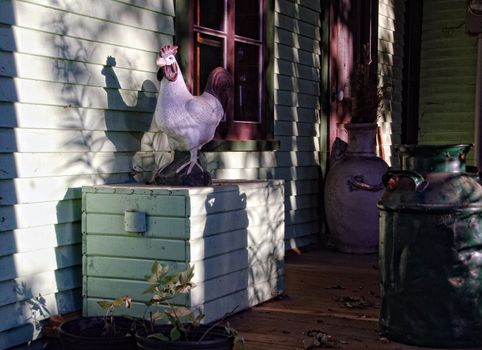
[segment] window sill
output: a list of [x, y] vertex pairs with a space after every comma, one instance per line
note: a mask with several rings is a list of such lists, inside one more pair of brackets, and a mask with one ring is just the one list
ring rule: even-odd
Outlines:
[[202, 151], [207, 152], [225, 152], [229, 151], [234, 152], [250, 152], [273, 151], [278, 150], [280, 146], [280, 142], [273, 140], [246, 140], [242, 141], [238, 140], [214, 140], [206, 144], [202, 149]]

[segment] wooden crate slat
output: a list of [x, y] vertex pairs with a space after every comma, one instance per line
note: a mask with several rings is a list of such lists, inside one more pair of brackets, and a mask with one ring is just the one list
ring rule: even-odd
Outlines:
[[119, 256], [124, 257], [159, 259], [178, 261], [185, 261], [185, 246], [184, 241], [179, 240], [159, 239], [139, 237], [134, 238], [130, 237], [102, 236], [94, 235], [89, 235], [86, 245], [87, 255]]
[[136, 237], [140, 235], [147, 237], [162, 238], [185, 239], [188, 237], [186, 218], [179, 218], [156, 216], [146, 216], [147, 231], [140, 234], [125, 231], [124, 219], [124, 215], [107, 215], [95, 213], [89, 213], [85, 221], [86, 225], [86, 232], [89, 234], [103, 234], [125, 236], [131, 236]]
[[144, 212], [150, 215], [161, 215], [177, 217], [184, 217], [186, 213], [186, 202], [185, 198], [176, 196], [165, 196], [168, 198], [163, 198], [159, 195], [145, 196], [141, 197], [131, 194], [115, 194], [109, 195], [101, 193], [91, 193], [86, 198], [85, 210], [90, 213], [101, 213], [110, 214], [123, 213], [127, 210], [135, 210]]

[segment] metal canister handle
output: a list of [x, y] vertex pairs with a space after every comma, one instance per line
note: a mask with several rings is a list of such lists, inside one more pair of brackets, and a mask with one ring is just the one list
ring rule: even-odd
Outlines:
[[391, 189], [395, 186], [391, 182], [391, 180], [403, 177], [408, 178], [414, 182], [416, 192], [421, 192], [427, 187], [428, 183], [422, 175], [414, 171], [404, 170], [389, 170], [382, 176], [382, 181], [386, 188]]

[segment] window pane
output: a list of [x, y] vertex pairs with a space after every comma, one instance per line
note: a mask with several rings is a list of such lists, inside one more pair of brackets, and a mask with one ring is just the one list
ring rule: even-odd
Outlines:
[[225, 4], [225, 0], [195, 0], [195, 16], [194, 23], [198, 25], [212, 29], [223, 31], [224, 29], [224, 16], [225, 10], [224, 8]]
[[219, 66], [224, 66], [223, 57], [223, 44], [224, 40], [222, 38], [200, 33], [196, 33], [195, 49], [194, 58], [195, 66], [194, 73], [195, 71], [194, 84], [194, 94], [199, 95], [204, 91], [209, 73], [215, 68]]
[[235, 34], [241, 36], [247, 37], [258, 40], [260, 39], [260, 21], [259, 0], [245, 0], [241, 1], [235, 1]]
[[235, 47], [236, 60], [235, 79], [235, 120], [240, 121], [244, 121], [259, 122], [260, 108], [259, 104], [260, 92], [259, 86], [260, 82], [259, 68], [259, 46], [236, 42]]

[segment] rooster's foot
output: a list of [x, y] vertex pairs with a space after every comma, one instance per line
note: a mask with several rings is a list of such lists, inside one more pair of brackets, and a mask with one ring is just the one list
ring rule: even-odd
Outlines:
[[185, 167], [189, 165], [189, 167], [186, 174], [190, 174], [195, 164], [196, 165], [197, 165], [203, 173], [204, 171], [204, 170], [200, 164], [197, 161], [193, 162], [189, 161], [181, 166], [176, 170], [176, 174], [179, 174]]

